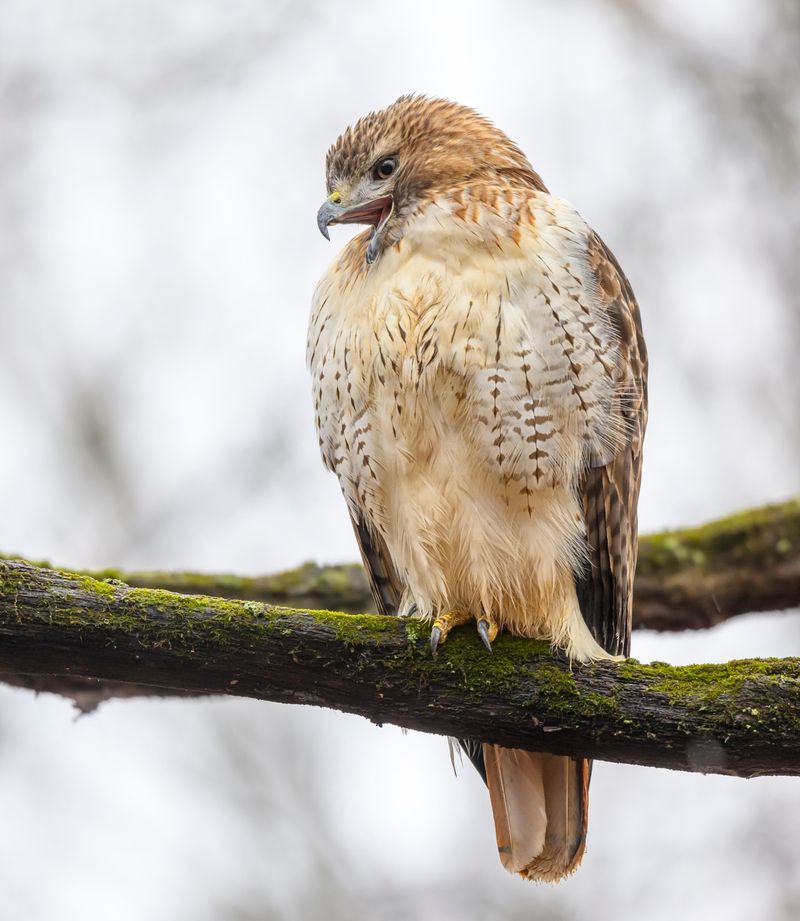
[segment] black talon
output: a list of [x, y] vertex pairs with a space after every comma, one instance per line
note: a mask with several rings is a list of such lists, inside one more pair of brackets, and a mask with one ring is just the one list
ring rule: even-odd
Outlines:
[[482, 619], [477, 622], [477, 629], [485, 647], [491, 654], [493, 651], [491, 642], [488, 635], [489, 625], [488, 621]]
[[437, 651], [437, 649], [442, 633], [441, 629], [437, 626], [433, 626], [431, 631], [430, 644], [432, 655], [435, 656]]

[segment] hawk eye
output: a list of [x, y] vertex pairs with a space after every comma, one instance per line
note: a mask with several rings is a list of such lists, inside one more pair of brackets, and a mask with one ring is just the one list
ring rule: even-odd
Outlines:
[[397, 165], [397, 160], [393, 157], [388, 157], [378, 162], [373, 170], [373, 178], [376, 180], [387, 180], [394, 172]]

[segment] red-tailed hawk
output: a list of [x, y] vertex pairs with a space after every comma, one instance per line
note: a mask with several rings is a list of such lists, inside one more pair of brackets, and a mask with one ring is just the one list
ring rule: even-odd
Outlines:
[[[324, 236], [334, 222], [372, 225], [346, 245], [315, 290], [308, 342], [319, 442], [325, 464], [339, 478], [380, 612], [429, 619], [433, 652], [454, 625], [472, 621], [488, 648], [499, 630], [546, 640], [580, 661], [628, 654], [636, 551], [636, 513], [646, 412], [646, 355], [636, 300], [622, 270], [600, 239], [570, 206], [550, 193], [516, 144], [470, 108], [447, 101], [409, 95], [347, 128], [327, 153], [328, 198], [317, 215]], [[532, 879], [557, 880], [574, 869], [583, 855], [587, 822], [589, 761], [466, 741], [462, 744], [488, 784], [501, 860], [508, 869]]]

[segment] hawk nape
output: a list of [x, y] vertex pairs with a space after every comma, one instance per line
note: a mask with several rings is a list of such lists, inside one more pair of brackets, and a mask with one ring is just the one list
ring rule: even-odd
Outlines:
[[[327, 237], [330, 224], [356, 222], [372, 226], [348, 243], [315, 289], [308, 342], [319, 442], [325, 464], [339, 478], [379, 610], [431, 620], [433, 650], [453, 626], [472, 621], [489, 648], [498, 631], [546, 639], [577, 661], [626, 655], [629, 648], [642, 442], [646, 419], [646, 355], [636, 301], [621, 268], [596, 234], [569, 205], [550, 194], [518, 146], [474, 110], [443, 100], [410, 95], [348, 127], [327, 153], [328, 198], [318, 212], [318, 225]], [[577, 867], [585, 846], [590, 762], [464, 741], [463, 746], [488, 783], [501, 860], [506, 868], [532, 879], [557, 880]]]

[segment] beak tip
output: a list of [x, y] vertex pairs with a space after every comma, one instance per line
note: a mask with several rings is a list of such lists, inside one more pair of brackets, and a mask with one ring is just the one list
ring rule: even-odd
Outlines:
[[318, 228], [326, 240], [330, 241], [329, 226], [332, 222], [335, 222], [339, 214], [343, 209], [327, 200], [320, 208], [317, 214], [317, 222]]

